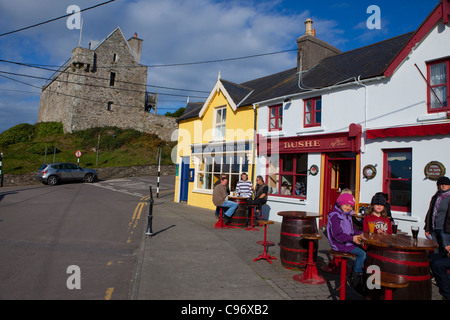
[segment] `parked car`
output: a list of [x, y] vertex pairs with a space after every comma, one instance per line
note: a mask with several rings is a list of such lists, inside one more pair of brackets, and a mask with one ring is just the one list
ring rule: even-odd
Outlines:
[[51, 164], [45, 164], [40, 167], [37, 172], [37, 179], [43, 183], [47, 184], [52, 186], [64, 181], [73, 181], [78, 180], [86, 182], [91, 183], [97, 179], [97, 174], [95, 170], [83, 168], [78, 165], [70, 163], [53, 163]]

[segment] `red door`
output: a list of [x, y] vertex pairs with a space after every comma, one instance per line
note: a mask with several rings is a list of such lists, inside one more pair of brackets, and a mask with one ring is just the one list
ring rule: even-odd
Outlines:
[[324, 183], [323, 190], [324, 194], [323, 199], [323, 215], [319, 222], [319, 227], [321, 228], [327, 224], [328, 218], [328, 214], [333, 208], [336, 202], [336, 201], [343, 189], [351, 189], [354, 195], [356, 178], [356, 162], [355, 157], [352, 157], [353, 154], [349, 154], [348, 158], [341, 155], [327, 154], [325, 158], [326, 164], [326, 169], [324, 175]]

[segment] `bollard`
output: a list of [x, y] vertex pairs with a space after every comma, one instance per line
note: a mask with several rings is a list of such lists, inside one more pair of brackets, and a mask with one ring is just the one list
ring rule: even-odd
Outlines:
[[150, 185], [150, 191], [149, 206], [148, 223], [146, 234], [148, 236], [152, 236], [153, 234], [152, 227], [152, 223], [153, 215], [152, 217], [153, 205], [153, 201], [154, 203], [152, 192], [152, 188]]

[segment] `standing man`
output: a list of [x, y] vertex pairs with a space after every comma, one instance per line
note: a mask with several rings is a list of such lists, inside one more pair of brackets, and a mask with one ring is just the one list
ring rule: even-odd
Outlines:
[[450, 246], [450, 179], [444, 176], [439, 178], [437, 181], [437, 187], [438, 189], [435, 195], [431, 199], [429, 208], [425, 220], [425, 234], [427, 237], [431, 236], [435, 242], [439, 243], [439, 253], [445, 253], [446, 251], [445, 247]]
[[239, 205], [235, 202], [228, 200], [228, 195], [227, 191], [228, 181], [227, 177], [222, 177], [220, 183], [214, 187], [213, 192], [213, 204], [217, 207], [222, 207], [227, 209], [223, 214], [225, 224], [229, 224], [231, 216], [232, 216]]
[[244, 171], [241, 175], [241, 180], [237, 182], [236, 189], [236, 195], [240, 197], [250, 198], [252, 194], [252, 191], [253, 187], [252, 182], [248, 180], [248, 175]]
[[267, 202], [268, 194], [268, 186], [265, 184], [262, 176], [258, 175], [256, 179], [256, 187], [254, 190], [255, 199], [253, 200], [249, 200], [248, 204], [254, 204], [258, 205], [257, 214], [258, 212], [259, 219], [261, 219], [262, 213], [262, 205], [263, 205]]

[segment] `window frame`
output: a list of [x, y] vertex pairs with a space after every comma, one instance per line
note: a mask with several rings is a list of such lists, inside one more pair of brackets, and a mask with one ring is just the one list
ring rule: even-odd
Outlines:
[[[412, 174], [413, 170], [412, 165], [413, 165], [412, 156], [413, 156], [411, 148], [404, 148], [402, 149], [383, 149], [383, 193], [387, 193], [389, 198], [389, 202], [391, 205], [391, 211], [396, 211], [408, 213], [411, 213], [412, 191]], [[395, 153], [399, 153], [401, 152], [408, 153], [411, 158], [411, 178], [394, 178], [390, 177], [390, 169], [388, 165], [388, 160], [389, 154]], [[409, 198], [410, 196], [409, 206], [398, 206], [392, 203], [392, 196], [390, 186], [391, 181], [410, 181], [411, 186], [410, 193]]]
[[[427, 67], [427, 77], [428, 81], [427, 92], [427, 113], [450, 112], [450, 107], [448, 102], [450, 95], [450, 59], [448, 56], [447, 58], [434, 61], [426, 63]], [[431, 67], [434, 65], [446, 63], [446, 84], [432, 85], [431, 82]], [[432, 98], [435, 95], [431, 92], [431, 88], [441, 87], [445, 86], [447, 91], [447, 102], [441, 101], [444, 105], [444, 107], [440, 106], [437, 108], [432, 108], [431, 104]], [[448, 104], [445, 107], [445, 102]]]
[[[304, 101], [304, 111], [303, 124], [305, 128], [310, 127], [317, 127], [321, 126], [322, 122], [322, 97], [321, 96], [303, 100]], [[307, 106], [306, 108], [308, 102], [311, 102], [311, 111], [307, 112]], [[316, 105], [316, 104], [319, 99], [320, 101], [320, 109], [318, 112]], [[310, 123], [307, 123], [306, 118], [307, 120], [307, 114], [310, 114]], [[320, 113], [320, 120], [318, 123], [317, 118], [317, 114]]]
[[[213, 125], [214, 131], [213, 129], [214, 139], [217, 140], [225, 140], [226, 136], [226, 126], [227, 110], [227, 106], [225, 105], [226, 106], [221, 106], [214, 109]], [[223, 128], [223, 132], [221, 129], [220, 132], [220, 136], [218, 133], [218, 127]], [[222, 121], [223, 122], [218, 122], [217, 123], [219, 115]], [[225, 112], [225, 121], [223, 121], [224, 116], [223, 118], [224, 113], [222, 112]], [[219, 114], [220, 111], [220, 116]]]
[[[239, 181], [242, 173], [249, 171], [250, 164], [248, 155], [243, 153], [225, 153], [216, 155], [206, 154], [201, 156], [197, 156], [198, 165], [196, 166], [194, 182], [194, 191], [208, 191], [213, 192], [214, 184], [223, 172], [228, 178], [228, 186], [231, 191], [235, 191], [237, 182]], [[209, 177], [209, 183], [203, 180], [200, 180], [200, 177], [206, 178]]]
[[[270, 180], [273, 176], [277, 177], [277, 189], [275, 194], [270, 186], [269, 191], [269, 195], [272, 196], [283, 197], [288, 198], [301, 199], [305, 200], [307, 197], [307, 191], [308, 169], [308, 153], [299, 153], [297, 154], [278, 154], [273, 158], [277, 159], [277, 163], [272, 164], [271, 161], [272, 161], [271, 156], [268, 160], [266, 164], [266, 180], [268, 185], [270, 184]], [[291, 187], [291, 195], [282, 194], [282, 184], [281, 177], [284, 176], [292, 176], [293, 178]], [[305, 195], [297, 195], [293, 194], [295, 189], [296, 182], [300, 182], [304, 180], [306, 192]], [[304, 173], [296, 173], [297, 166], [297, 162], [300, 157], [305, 157], [305, 167]], [[292, 171], [284, 171], [284, 165], [285, 157], [292, 157]], [[270, 167], [271, 163], [275, 169], [278, 169], [278, 172], [270, 172], [269, 166]]]
[[[278, 105], [269, 106], [269, 120], [268, 124], [269, 132], [277, 131], [281, 131], [283, 126], [283, 104], [276, 104]], [[276, 120], [275, 121], [275, 125], [272, 129], [271, 123], [272, 119]], [[276, 112], [274, 117], [272, 117], [272, 110], [275, 109], [276, 107]], [[280, 109], [281, 111], [281, 116], [280, 113]]]

